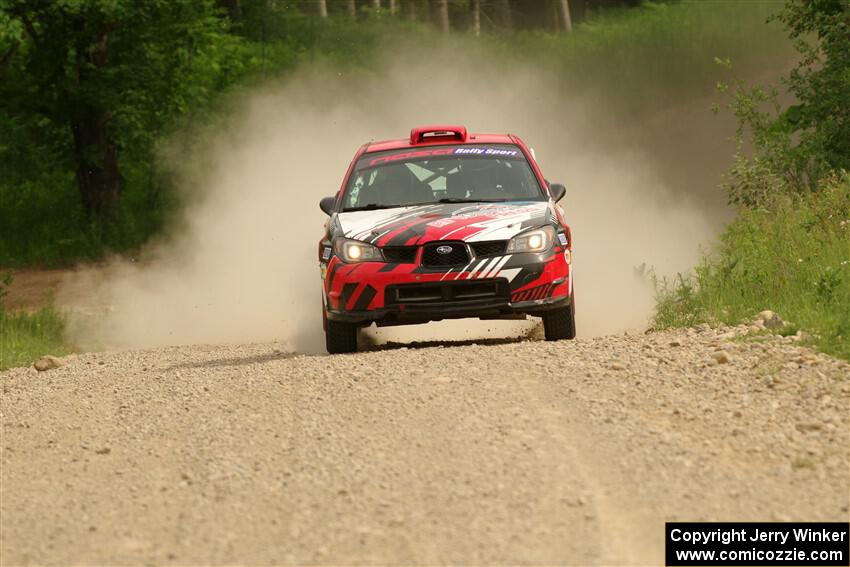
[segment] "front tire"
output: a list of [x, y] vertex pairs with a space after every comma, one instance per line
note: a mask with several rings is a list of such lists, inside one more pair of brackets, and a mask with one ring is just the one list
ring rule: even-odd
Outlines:
[[331, 354], [352, 353], [357, 351], [357, 326], [353, 324], [344, 322], [330, 320], [326, 320], [326, 326], [325, 330], [326, 340], [326, 350]]
[[551, 310], [544, 313], [542, 317], [543, 321], [545, 338], [547, 341], [568, 340], [574, 339], [576, 335], [574, 304], [570, 306]]

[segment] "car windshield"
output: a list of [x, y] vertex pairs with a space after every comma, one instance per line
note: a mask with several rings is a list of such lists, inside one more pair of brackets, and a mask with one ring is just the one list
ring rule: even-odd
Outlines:
[[545, 200], [540, 185], [523, 153], [517, 146], [506, 144], [485, 145], [439, 146], [420, 149], [408, 149], [366, 154], [358, 160], [348, 182], [343, 199], [343, 211], [362, 210], [448, 202], [487, 202]]

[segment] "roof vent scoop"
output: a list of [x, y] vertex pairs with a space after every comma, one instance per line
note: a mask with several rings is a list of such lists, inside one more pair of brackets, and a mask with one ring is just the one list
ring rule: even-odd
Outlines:
[[452, 125], [431, 125], [422, 127], [412, 128], [410, 135], [410, 144], [414, 145], [438, 141], [445, 141], [446, 139], [463, 142], [467, 141], [467, 130], [464, 126]]

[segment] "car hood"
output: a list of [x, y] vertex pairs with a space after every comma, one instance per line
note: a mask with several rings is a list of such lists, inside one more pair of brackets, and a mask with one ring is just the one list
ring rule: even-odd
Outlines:
[[509, 239], [525, 229], [551, 222], [556, 218], [548, 202], [528, 201], [504, 203], [462, 203], [421, 205], [380, 210], [343, 212], [335, 216], [338, 229], [345, 237], [372, 243], [379, 246], [411, 246], [437, 240], [458, 240], [474, 242]]

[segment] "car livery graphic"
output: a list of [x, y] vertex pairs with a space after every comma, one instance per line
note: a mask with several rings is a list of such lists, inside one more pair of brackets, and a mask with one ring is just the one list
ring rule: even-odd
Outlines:
[[463, 126], [438, 125], [412, 129], [409, 139], [366, 143], [357, 151], [337, 196], [323, 198], [319, 206], [329, 217], [318, 251], [323, 285], [323, 319], [328, 353], [354, 352], [357, 347], [357, 329], [375, 323], [380, 326], [422, 323], [450, 318], [519, 319], [534, 316], [542, 317], [547, 341], [575, 338], [575, 312], [572, 267], [572, 236], [558, 202], [565, 194], [564, 186], [546, 182], [530, 150], [518, 137], [508, 134], [469, 134]]

